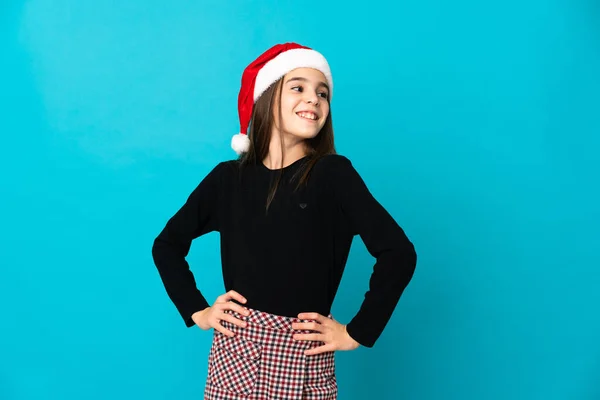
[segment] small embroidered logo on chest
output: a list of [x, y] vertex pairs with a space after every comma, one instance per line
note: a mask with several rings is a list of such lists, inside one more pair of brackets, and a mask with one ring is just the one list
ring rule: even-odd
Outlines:
[[305, 209], [308, 205], [307, 203], [299, 203], [300, 208]]

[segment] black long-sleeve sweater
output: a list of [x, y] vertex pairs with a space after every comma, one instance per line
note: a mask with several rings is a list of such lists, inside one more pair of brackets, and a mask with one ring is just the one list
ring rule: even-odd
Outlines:
[[210, 305], [198, 288], [186, 258], [193, 239], [212, 231], [220, 232], [222, 270], [225, 289], [239, 291], [247, 300], [244, 306], [278, 315], [295, 317], [302, 312], [316, 312], [328, 316], [340, 283], [354, 235], [360, 235], [369, 253], [376, 258], [368, 289], [360, 309], [347, 326], [347, 333], [363, 346], [373, 347], [389, 320], [400, 297], [413, 275], [416, 264], [416, 254], [413, 245], [402, 229], [371, 193], [349, 159], [341, 155], [329, 155], [320, 159], [313, 168], [307, 185], [294, 193], [297, 180], [289, 180], [310, 158], [304, 157], [285, 167], [277, 191], [268, 211], [265, 206], [271, 182], [280, 171], [267, 169], [261, 162], [241, 168], [237, 160], [221, 162], [205, 176], [180, 208], [169, 220], [153, 243], [152, 255], [167, 293], [188, 327], [193, 327], [192, 314]]

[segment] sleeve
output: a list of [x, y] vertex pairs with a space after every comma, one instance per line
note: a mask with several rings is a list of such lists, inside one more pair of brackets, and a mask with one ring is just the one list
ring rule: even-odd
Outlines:
[[153, 242], [152, 255], [155, 264], [167, 293], [183, 319], [187, 327], [191, 327], [195, 325], [191, 317], [193, 313], [209, 307], [209, 304], [198, 289], [193, 275], [186, 260], [193, 239], [210, 232], [218, 230], [218, 197], [223, 163], [220, 163], [207, 174], [189, 196], [183, 205], [167, 222], [163, 229]]
[[340, 204], [343, 214], [354, 234], [360, 236], [370, 254], [376, 259], [370, 279], [369, 286], [359, 311], [347, 325], [347, 333], [364, 347], [373, 347], [387, 324], [404, 290], [412, 278], [416, 267], [417, 256], [413, 245], [403, 230], [388, 212], [373, 196], [349, 159], [343, 156], [338, 156], [336, 164], [335, 192], [337, 200]]

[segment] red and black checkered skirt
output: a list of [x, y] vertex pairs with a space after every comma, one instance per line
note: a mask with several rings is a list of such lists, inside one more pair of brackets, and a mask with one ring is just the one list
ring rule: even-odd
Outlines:
[[304, 355], [305, 350], [323, 345], [323, 342], [299, 340], [294, 340], [292, 336], [298, 333], [314, 333], [313, 331], [292, 329], [292, 322], [307, 322], [311, 321], [276, 315], [244, 307], [250, 311], [250, 316], [241, 315], [234, 311], [226, 311], [236, 317], [247, 322], [247, 327], [239, 327], [227, 321], [220, 321], [224, 327], [235, 333], [234, 337], [227, 336], [215, 329], [208, 362], [208, 373], [204, 396], [204, 400], [235, 400], [239, 399], [254, 400], [299, 400], [303, 399], [320, 400], [336, 400], [338, 391], [335, 370], [334, 351], [313, 355]]

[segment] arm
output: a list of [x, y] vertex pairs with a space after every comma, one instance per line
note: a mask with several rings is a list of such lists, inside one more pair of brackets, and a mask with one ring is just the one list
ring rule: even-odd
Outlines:
[[416, 265], [416, 253], [413, 245], [402, 229], [388, 212], [371, 194], [363, 180], [346, 157], [338, 156], [336, 162], [336, 197], [354, 234], [359, 234], [369, 252], [376, 260], [369, 283], [369, 287], [359, 311], [347, 326], [348, 335], [364, 346], [372, 347], [386, 326], [405, 288], [412, 278]]
[[186, 258], [190, 249], [192, 240], [206, 233], [218, 230], [218, 193], [220, 185], [220, 173], [224, 163], [220, 163], [204, 178], [188, 197], [185, 203], [168, 221], [163, 229], [153, 242], [152, 251], [153, 260], [169, 297], [176, 307], [188, 328], [195, 325], [191, 317], [195, 312], [208, 308], [209, 304], [197, 288], [195, 280]]

